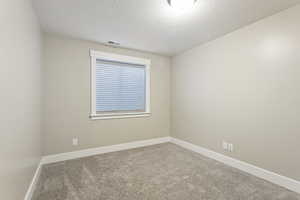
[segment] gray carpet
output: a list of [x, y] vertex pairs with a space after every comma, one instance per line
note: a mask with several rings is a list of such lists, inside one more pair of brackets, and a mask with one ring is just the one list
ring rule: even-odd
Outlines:
[[300, 200], [300, 195], [268, 182], [195, 153], [186, 150], [173, 144], [167, 143], [141, 148], [105, 154], [46, 165], [43, 167], [38, 184], [33, 196], [33, 200]]

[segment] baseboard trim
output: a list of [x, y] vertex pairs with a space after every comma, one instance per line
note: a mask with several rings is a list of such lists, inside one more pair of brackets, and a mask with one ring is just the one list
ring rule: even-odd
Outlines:
[[300, 193], [300, 182], [296, 180], [283, 176], [267, 170], [258, 167], [242, 161], [232, 158], [216, 152], [207, 149], [190, 143], [176, 138], [171, 138], [171, 143], [173, 143], [187, 149], [198, 153], [223, 163], [230, 166], [246, 172], [250, 174], [258, 177], [278, 185], [288, 189], [295, 192]]
[[85, 157], [112, 152], [137, 148], [147, 146], [164, 143], [169, 142], [171, 141], [171, 137], [161, 137], [163, 138], [158, 138], [152, 139], [133, 142], [114, 145], [109, 146], [105, 146], [96, 148], [92, 148], [83, 150], [64, 153], [52, 155], [44, 156], [42, 159], [41, 164], [55, 163], [56, 162], [74, 159], [78, 158]]
[[41, 160], [39, 164], [26, 194], [24, 200], [31, 200], [34, 191], [36, 187], [37, 182], [41, 172], [42, 165], [52, 163], [84, 157], [107, 153], [131, 149], [153, 145], [158, 144], [170, 142], [180, 146], [184, 148], [195, 152], [223, 163], [230, 166], [246, 172], [253, 175], [288, 189], [295, 192], [300, 193], [300, 182], [298, 181], [255, 166], [250, 164], [227, 156], [190, 143], [176, 138], [170, 137], [161, 137], [163, 138], [158, 138], [133, 142], [114, 145], [88, 149], [77, 151], [45, 156]]
[[38, 166], [25, 196], [24, 200], [31, 200], [39, 178], [43, 164], [55, 163], [56, 162], [74, 159], [78, 158], [91, 156], [94, 155], [107, 153], [131, 149], [148, 146], [157, 144], [166, 143], [171, 141], [171, 137], [161, 137], [163, 138], [158, 138], [152, 139], [133, 142], [114, 145], [95, 148], [92, 148], [83, 150], [64, 153], [51, 155], [42, 157], [42, 158]]
[[31, 200], [36, 187], [38, 181], [40, 176], [42, 165], [40, 161], [34, 175], [29, 187], [26, 193], [24, 200]]

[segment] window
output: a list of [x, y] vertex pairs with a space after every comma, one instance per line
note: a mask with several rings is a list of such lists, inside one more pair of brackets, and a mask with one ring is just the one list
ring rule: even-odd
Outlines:
[[150, 116], [150, 60], [120, 55], [101, 52], [90, 50], [91, 62], [91, 119], [101, 119]]

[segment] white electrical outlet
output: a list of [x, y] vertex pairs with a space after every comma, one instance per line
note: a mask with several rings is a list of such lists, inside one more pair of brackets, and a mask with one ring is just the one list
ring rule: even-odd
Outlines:
[[228, 144], [228, 151], [231, 152], [233, 151], [233, 144], [229, 143], [231, 144]]
[[228, 150], [228, 143], [224, 141], [222, 142], [222, 146], [224, 150]]
[[73, 146], [77, 146], [78, 144], [78, 138], [73, 138], [72, 140], [72, 144]]
[[232, 152], [233, 152], [233, 150], [234, 148], [232, 143], [227, 143], [226, 141], [222, 141], [222, 147], [225, 151]]

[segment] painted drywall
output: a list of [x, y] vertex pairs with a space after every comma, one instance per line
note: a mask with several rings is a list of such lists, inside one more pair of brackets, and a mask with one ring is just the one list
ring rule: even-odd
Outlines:
[[[97, 43], [73, 39], [52, 34], [46, 33], [44, 36], [44, 72], [44, 116], [43, 125], [44, 135], [43, 139], [44, 155], [53, 154], [103, 146], [123, 143], [168, 136], [170, 135], [170, 58], [158, 55], [125, 49], [108, 47]], [[151, 117], [121, 119], [99, 120], [93, 120], [89, 119], [90, 109], [90, 61], [89, 50], [91, 49], [150, 59], [151, 61]], [[79, 146], [72, 146], [72, 138], [79, 138]]]
[[[300, 181], [300, 162], [299, 158], [300, 136], [300, 54], [300, 6], [296, 6], [270, 17], [201, 46], [196, 47], [173, 58], [171, 71], [172, 97], [171, 132], [172, 136], [255, 165]], [[234, 144], [234, 152], [230, 153], [224, 151], [221, 144], [223, 140]]]
[[0, 23], [1, 27], [0, 36], [0, 85], [1, 101], [0, 108], [1, 112], [0, 121], [0, 134], [1, 138], [0, 143], [0, 199], [11, 200], [18, 200], [23, 199], [32, 179], [41, 156], [40, 115], [40, 94], [40, 77], [41, 73], [40, 62], [40, 50], [41, 52], [40, 31], [38, 22], [31, 5], [31, 1], [27, 0], [2, 0], [0, 8]]

